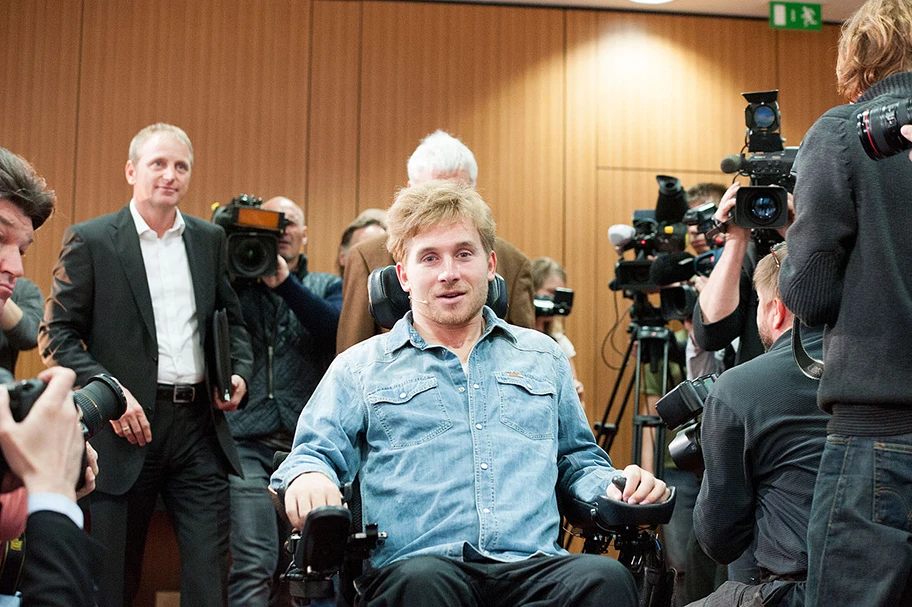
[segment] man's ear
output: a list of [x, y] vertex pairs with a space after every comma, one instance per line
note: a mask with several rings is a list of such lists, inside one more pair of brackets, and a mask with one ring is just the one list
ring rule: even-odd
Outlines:
[[125, 174], [128, 184], [134, 185], [136, 181], [135, 174], [135, 168], [133, 165], [131, 160], [128, 160], [125, 167]]
[[302, 230], [303, 235], [302, 237], [302, 241], [301, 245], [302, 249], [306, 247], [308, 238], [307, 237], [308, 232], [307, 230], [307, 226], [305, 225]]
[[497, 260], [495, 251], [492, 250], [488, 262], [488, 273], [487, 277], [489, 282], [495, 279]]
[[401, 288], [406, 292], [410, 292], [410, 288], [408, 279], [407, 274], [407, 270], [402, 262], [397, 262], [396, 267], [397, 278], [398, 278]]
[[792, 317], [789, 311], [785, 306], [781, 299], [777, 297], [773, 300], [772, 305], [774, 306], [773, 313], [773, 326], [779, 331], [786, 331], [792, 326]]

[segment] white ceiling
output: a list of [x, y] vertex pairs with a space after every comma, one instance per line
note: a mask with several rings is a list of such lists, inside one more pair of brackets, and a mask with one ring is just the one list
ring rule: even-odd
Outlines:
[[[453, 1], [489, 4], [507, 4], [541, 6], [588, 8], [657, 12], [683, 13], [709, 15], [769, 18], [769, 2], [765, 0], [673, 0], [664, 4], [637, 4], [629, 0], [457, 0]], [[824, 0], [820, 2], [823, 21], [827, 23], [841, 23], [863, 4], [863, 0]]]

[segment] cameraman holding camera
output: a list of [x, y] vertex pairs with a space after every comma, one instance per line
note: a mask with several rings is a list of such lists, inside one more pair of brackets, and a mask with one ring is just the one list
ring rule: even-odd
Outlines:
[[278, 243], [278, 269], [276, 275], [233, 281], [253, 346], [254, 363], [247, 406], [226, 414], [245, 477], [231, 477], [231, 543], [232, 563], [229, 575], [228, 603], [241, 607], [267, 606], [271, 595], [281, 590], [287, 595], [287, 588], [273, 583], [282, 544], [290, 529], [279, 521], [267, 489], [273, 468], [273, 455], [277, 451], [290, 449], [298, 417], [335, 355], [335, 337], [342, 301], [342, 281], [340, 277], [325, 273], [308, 272], [306, 255], [300, 253], [308, 237], [303, 210], [287, 197], [275, 197], [263, 204], [261, 209], [283, 213], [287, 223]]
[[[757, 330], [757, 296], [752, 284], [752, 276], [758, 260], [765, 252], [759, 251], [757, 245], [751, 238], [751, 230], [737, 226], [730, 218], [736, 203], [737, 193], [742, 184], [736, 183], [729, 187], [719, 204], [714, 218], [718, 223], [726, 225], [725, 253], [721, 256], [702, 289], [693, 316], [693, 338], [697, 346], [706, 351], [715, 351], [727, 347], [735, 338], [740, 338], [735, 361], [736, 365], [750, 360], [764, 352]], [[792, 195], [788, 194], [789, 216], [793, 214]], [[783, 238], [787, 228], [780, 228], [779, 233]]]
[[[10, 497], [20, 483], [28, 495], [25, 528], [28, 538], [28, 556], [22, 569], [20, 589], [23, 595], [22, 605], [94, 606], [93, 578], [97, 580], [102, 548], [82, 531], [83, 515], [76, 503], [76, 482], [82, 468], [82, 455], [87, 448], [70, 391], [75, 377], [72, 371], [58, 367], [43, 371], [38, 377], [48, 385], [21, 424], [15, 421], [10, 410], [10, 400], [6, 387], [0, 387], [0, 445], [9, 471], [3, 479], [4, 496]], [[55, 194], [26, 161], [0, 146], [0, 265], [0, 312], [4, 308], [23, 273], [22, 254], [32, 243], [34, 231], [44, 223], [54, 210]], [[15, 505], [6, 500], [0, 515], [4, 532], [18, 534]], [[97, 467], [93, 451], [89, 450], [83, 495], [92, 490]], [[12, 380], [12, 374], [0, 368], [0, 383]]]
[[[868, 0], [842, 27], [836, 70], [838, 89], [850, 103], [827, 111], [808, 131], [795, 164], [798, 175], [795, 192], [798, 216], [787, 237], [791, 254], [781, 271], [780, 286], [784, 302], [809, 326], [825, 326], [823, 369], [818, 396], [819, 407], [832, 414], [816, 487], [809, 531], [808, 605], [912, 605], [912, 526], [908, 512], [912, 499], [912, 377], [909, 372], [912, 349], [908, 328], [912, 322], [912, 236], [912, 217], [909, 206], [912, 175], [901, 147], [900, 126], [909, 123], [908, 103], [912, 94], [912, 4], [905, 0]], [[864, 154], [872, 142], [881, 160], [875, 161]]]
[[[767, 353], [723, 373], [713, 386], [705, 402], [702, 421], [702, 442], [705, 471], [694, 511], [694, 530], [701, 546], [716, 562], [731, 563], [752, 545], [761, 576], [756, 587], [733, 581], [726, 582], [712, 595], [694, 604], [703, 607], [741, 605], [802, 605], [807, 567], [806, 536], [814, 483], [825, 439], [827, 416], [816, 406], [817, 382], [805, 376], [793, 360], [791, 349], [793, 315], [783, 304], [778, 292], [779, 267], [788, 254], [782, 243], [758, 263], [754, 276], [759, 302], [756, 322]], [[811, 353], [819, 357], [822, 346], [822, 331], [816, 329], [804, 337]]]

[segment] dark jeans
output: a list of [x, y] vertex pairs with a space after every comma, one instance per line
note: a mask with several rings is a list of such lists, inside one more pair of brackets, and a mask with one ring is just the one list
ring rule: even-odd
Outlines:
[[287, 522], [279, 518], [269, 494], [268, 487], [273, 464], [274, 447], [255, 440], [238, 440], [235, 444], [245, 477], [230, 476], [231, 508], [231, 549], [232, 561], [229, 577], [228, 593], [230, 606], [243, 607], [266, 607], [270, 605], [290, 605], [287, 585], [280, 583], [275, 579], [283, 544], [291, 530]]
[[520, 605], [531, 607], [635, 607], [638, 603], [637, 592], [632, 575], [615, 559], [594, 555], [541, 556], [510, 563], [490, 562], [464, 562], [440, 556], [423, 555], [398, 561], [363, 576], [358, 582], [364, 598], [355, 604], [373, 607], [421, 607], [430, 606], [453, 607], [458, 606], [513, 607]]
[[912, 473], [912, 434], [877, 438], [833, 435], [828, 437], [819, 468], [808, 532], [808, 553], [809, 563], [806, 604], [810, 606], [895, 606], [912, 604]]
[[738, 582], [729, 581], [724, 583], [712, 594], [701, 600], [691, 603], [687, 607], [801, 607], [804, 603], [804, 582], [795, 583], [778, 581], [755, 585], [748, 585]]

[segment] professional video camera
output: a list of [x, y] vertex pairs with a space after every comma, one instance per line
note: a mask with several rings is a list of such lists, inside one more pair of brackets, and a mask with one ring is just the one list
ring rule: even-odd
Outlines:
[[749, 103], [745, 110], [746, 124], [745, 147], [751, 156], [746, 156], [743, 150], [741, 154], [728, 156], [721, 161], [721, 170], [728, 174], [737, 173], [749, 177], [752, 185], [740, 188], [737, 195], [733, 218], [735, 225], [749, 229], [774, 229], [786, 226], [788, 221], [788, 205], [787, 192], [794, 188], [794, 179], [790, 174], [798, 147], [783, 148], [780, 125], [781, 117], [777, 100], [778, 90], [742, 94]]
[[912, 148], [912, 142], [903, 137], [900, 131], [901, 127], [908, 124], [912, 124], [912, 99], [908, 99], [903, 102], [892, 103], [884, 106], [866, 108], [856, 114], [856, 125], [857, 133], [867, 155], [874, 160], [881, 160]]
[[[74, 402], [79, 412], [80, 423], [85, 440], [89, 440], [109, 422], [122, 416], [126, 410], [126, 400], [123, 390], [114, 378], [106, 374], [97, 374], [89, 379], [83, 388], [73, 391]], [[10, 408], [14, 419], [18, 422], [25, 418], [46, 387], [46, 383], [38, 379], [30, 379], [12, 383], [6, 385], [9, 395]], [[8, 470], [7, 463], [0, 452], [0, 476]], [[84, 483], [84, 478], [80, 476], [79, 487]], [[84, 460], [84, 467], [88, 464]]]
[[571, 289], [561, 288], [556, 288], [554, 297], [546, 295], [536, 295], [533, 301], [536, 317], [542, 317], [565, 316], [569, 315], [571, 311], [574, 297], [574, 293]]
[[686, 380], [669, 392], [656, 403], [656, 410], [668, 429], [674, 430], [681, 429], [669, 445], [669, 452], [678, 468], [700, 474], [704, 471], [701, 442], [701, 430], [700, 421], [696, 419], [701, 415], [705, 401], [711, 387], [717, 378], [714, 373], [691, 380]]
[[229, 272], [236, 277], [249, 278], [276, 275], [278, 263], [278, 241], [288, 223], [282, 212], [261, 209], [262, 199], [242, 194], [232, 199], [230, 204], [216, 207], [213, 212], [212, 221], [223, 228], [227, 235], [227, 241]]
[[664, 253], [682, 252], [686, 245], [687, 228], [681, 221], [688, 208], [684, 190], [678, 178], [662, 175], [656, 175], [659, 191], [655, 210], [635, 210], [631, 226], [621, 224], [609, 227], [609, 240], [622, 252], [633, 248], [636, 254], [636, 259], [631, 261], [623, 260], [618, 261], [615, 267], [615, 278], [609, 286], [612, 290], [631, 291], [643, 291], [654, 290], [658, 286], [650, 279], [650, 270], [654, 261], [650, 257]]

